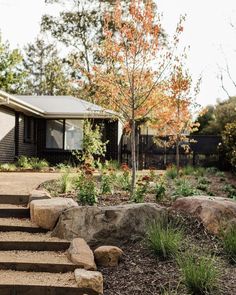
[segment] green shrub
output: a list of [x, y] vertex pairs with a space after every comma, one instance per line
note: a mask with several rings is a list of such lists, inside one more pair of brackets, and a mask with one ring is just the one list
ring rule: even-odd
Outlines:
[[162, 180], [161, 182], [156, 184], [155, 189], [155, 196], [157, 201], [160, 200], [161, 200], [165, 197], [166, 191], [166, 187], [164, 182]]
[[136, 203], [140, 203], [144, 202], [145, 195], [147, 192], [148, 187], [148, 183], [146, 181], [145, 183], [141, 183], [137, 185], [136, 189], [133, 196], [133, 201]]
[[71, 168], [72, 167], [68, 164], [62, 163], [60, 163], [56, 165], [56, 168], [62, 171], [69, 171]]
[[210, 174], [214, 175], [220, 170], [216, 167], [208, 167], [207, 169], [206, 167], [206, 172]]
[[223, 237], [223, 243], [224, 249], [230, 260], [231, 261], [235, 263], [236, 263], [236, 225], [234, 225], [228, 230], [224, 232]]
[[30, 163], [29, 162], [29, 158], [25, 156], [21, 156], [19, 157], [18, 158], [16, 164], [16, 166], [21, 168], [28, 169], [32, 168]]
[[167, 178], [171, 179], [175, 179], [178, 175], [177, 167], [175, 166], [170, 166], [172, 167], [168, 167], [166, 170], [166, 173], [165, 174]]
[[131, 174], [129, 170], [125, 170], [127, 171], [123, 171], [121, 175], [118, 178], [118, 185], [121, 189], [126, 191], [130, 191], [131, 187]]
[[224, 189], [223, 187], [224, 192], [228, 193], [227, 194], [227, 197], [232, 199], [236, 200], [236, 190], [235, 186], [234, 186], [230, 184], [225, 184]]
[[208, 185], [206, 184], [199, 183], [201, 184], [198, 184], [196, 188], [199, 190], [207, 192], [208, 188]]
[[193, 254], [189, 253], [185, 253], [183, 256], [176, 258], [182, 273], [183, 282], [188, 289], [192, 294], [208, 294], [214, 290], [217, 286], [218, 274], [215, 264], [215, 259], [211, 257], [212, 258], [202, 256], [197, 258]]
[[29, 158], [29, 163], [32, 168], [32, 169], [37, 170], [42, 170], [43, 168], [47, 168], [49, 165], [47, 161], [43, 159], [43, 160], [38, 159], [40, 158], [36, 158], [32, 157], [34, 158]]
[[164, 220], [157, 221], [150, 225], [147, 232], [147, 241], [149, 246], [154, 252], [157, 256], [164, 260], [176, 256], [177, 253], [180, 246], [183, 235], [181, 230], [177, 228], [171, 223], [163, 219]]
[[198, 182], [200, 184], [209, 184], [212, 182], [209, 180], [205, 177], [199, 177]]
[[60, 192], [63, 193], [68, 193], [66, 192], [70, 191], [72, 184], [72, 179], [71, 179], [69, 171], [67, 171], [63, 173], [59, 180]]
[[185, 175], [193, 175], [195, 171], [195, 168], [193, 166], [189, 165], [185, 166], [187, 167], [182, 168], [182, 174]]
[[84, 205], [94, 205], [97, 201], [98, 193], [97, 189], [97, 185], [93, 178], [91, 176], [87, 176], [83, 174], [82, 173], [77, 182], [78, 195], [77, 196], [79, 202]]
[[199, 167], [195, 169], [194, 175], [198, 177], [204, 177], [204, 176], [206, 173], [206, 169], [203, 167]]
[[114, 177], [111, 173], [110, 175], [108, 174], [103, 174], [101, 177], [101, 193], [104, 194], [108, 193], [112, 193], [114, 181]]
[[17, 167], [16, 168], [15, 164], [5, 163], [4, 164], [0, 164], [0, 171], [7, 172], [12, 171], [16, 171]]
[[219, 177], [223, 177], [221, 178], [225, 177], [225, 173], [222, 171], [217, 171], [215, 175], [215, 176]]
[[181, 196], [185, 197], [195, 195], [197, 193], [196, 189], [192, 187], [191, 183], [185, 179], [178, 179], [180, 180], [176, 181], [176, 188], [173, 194], [173, 196], [179, 197]]

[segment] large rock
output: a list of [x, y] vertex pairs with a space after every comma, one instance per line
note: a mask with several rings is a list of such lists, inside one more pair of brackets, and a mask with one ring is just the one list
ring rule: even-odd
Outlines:
[[207, 230], [213, 234], [218, 234], [222, 229], [226, 229], [236, 217], [236, 202], [230, 199], [226, 198], [217, 197], [201, 196], [195, 196], [191, 197], [180, 198], [175, 201], [171, 209], [178, 211], [195, 216], [203, 223]]
[[92, 251], [84, 239], [80, 238], [77, 238], [72, 240], [70, 247], [68, 250], [68, 258], [75, 264], [79, 267], [88, 270], [96, 270], [97, 268], [94, 260], [94, 256]]
[[92, 290], [98, 293], [99, 294], [103, 294], [103, 277], [101, 273], [97, 271], [90, 271], [82, 269], [76, 269], [74, 273], [75, 275], [75, 279], [77, 283], [78, 288], [85, 288], [89, 290]]
[[51, 197], [49, 193], [47, 191], [43, 190], [33, 190], [30, 194], [29, 199], [29, 203], [35, 200], [50, 199], [51, 199]]
[[30, 211], [31, 221], [36, 224], [40, 227], [46, 229], [52, 230], [54, 227], [60, 215], [63, 211], [72, 207], [78, 207], [78, 205], [73, 199], [65, 198], [61, 198], [57, 197], [59, 198], [46, 199], [38, 200], [31, 201], [30, 206]]
[[72, 239], [78, 237], [84, 238], [88, 242], [93, 245], [102, 245], [106, 244], [115, 245], [119, 244], [123, 240], [133, 239], [144, 235], [146, 231], [147, 225], [155, 220], [157, 220], [166, 214], [166, 209], [154, 203], [146, 203], [142, 204], [130, 204], [117, 206], [101, 207], [92, 207], [92, 206], [72, 208], [63, 212], [60, 217], [56, 227], [53, 232], [54, 236], [71, 240]]
[[112, 267], [117, 266], [121, 257], [123, 253], [123, 251], [119, 248], [115, 246], [99, 246], [94, 252], [96, 262], [99, 266], [108, 267]]

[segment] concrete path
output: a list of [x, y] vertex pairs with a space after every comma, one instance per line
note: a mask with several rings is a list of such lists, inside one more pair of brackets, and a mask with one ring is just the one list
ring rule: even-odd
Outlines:
[[56, 179], [60, 177], [60, 173], [48, 173], [26, 172], [1, 172], [0, 175], [0, 195], [6, 194], [7, 195], [15, 195], [13, 194], [22, 195], [29, 194], [32, 190], [36, 189], [41, 183], [49, 180]]

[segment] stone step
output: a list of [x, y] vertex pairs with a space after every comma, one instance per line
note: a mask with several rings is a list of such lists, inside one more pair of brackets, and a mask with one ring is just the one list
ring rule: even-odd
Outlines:
[[0, 232], [0, 249], [1, 251], [14, 250], [19, 250], [26, 251], [24, 250], [33, 251], [64, 251], [68, 249], [70, 245], [70, 241], [63, 240], [56, 238], [50, 236], [50, 233], [44, 234], [37, 233], [19, 232]]
[[83, 294], [92, 295], [98, 295], [98, 293], [90, 289], [85, 289], [77, 288], [75, 278], [73, 272], [64, 273], [62, 274], [58, 273], [34, 272], [10, 271], [0, 270], [0, 294], [3, 295], [66, 295], [85, 295]]
[[0, 204], [8, 204], [23, 205], [27, 205], [29, 200], [29, 195], [7, 195], [3, 194], [5, 195], [0, 194]]
[[34, 224], [29, 220], [31, 219], [15, 218], [0, 218], [0, 232], [12, 232], [12, 231], [16, 232], [18, 231], [22, 232], [35, 233], [45, 233], [48, 231], [45, 229], [43, 229]]
[[0, 204], [0, 218], [12, 217], [17, 218], [29, 218], [30, 216], [30, 212], [29, 208], [17, 205], [7, 204]]
[[67, 257], [67, 252], [51, 252], [53, 251], [48, 252], [44, 251], [45, 252], [21, 251], [0, 251], [0, 270], [9, 270], [35, 272], [65, 273], [74, 271], [78, 267], [72, 263]]

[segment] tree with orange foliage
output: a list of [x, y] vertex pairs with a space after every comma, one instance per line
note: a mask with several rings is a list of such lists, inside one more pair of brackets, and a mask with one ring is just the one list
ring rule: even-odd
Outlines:
[[136, 182], [136, 135], [137, 123], [141, 121], [154, 120], [162, 128], [166, 123], [170, 121], [172, 100], [175, 98], [169, 95], [170, 91], [170, 81], [169, 76], [173, 69], [173, 64], [177, 62], [174, 52], [179, 40], [179, 36], [183, 29], [182, 25], [183, 17], [177, 25], [176, 33], [170, 46], [163, 43], [163, 30], [160, 23], [160, 19], [156, 15], [155, 6], [153, 1], [130, 0], [129, 11], [123, 11], [121, 2], [117, 0], [113, 14], [109, 13], [105, 15], [104, 35], [104, 40], [99, 49], [101, 64], [99, 67], [94, 68], [97, 91], [97, 103], [101, 104], [116, 111], [121, 117], [130, 126], [131, 142], [132, 180], [131, 188], [134, 195]]

